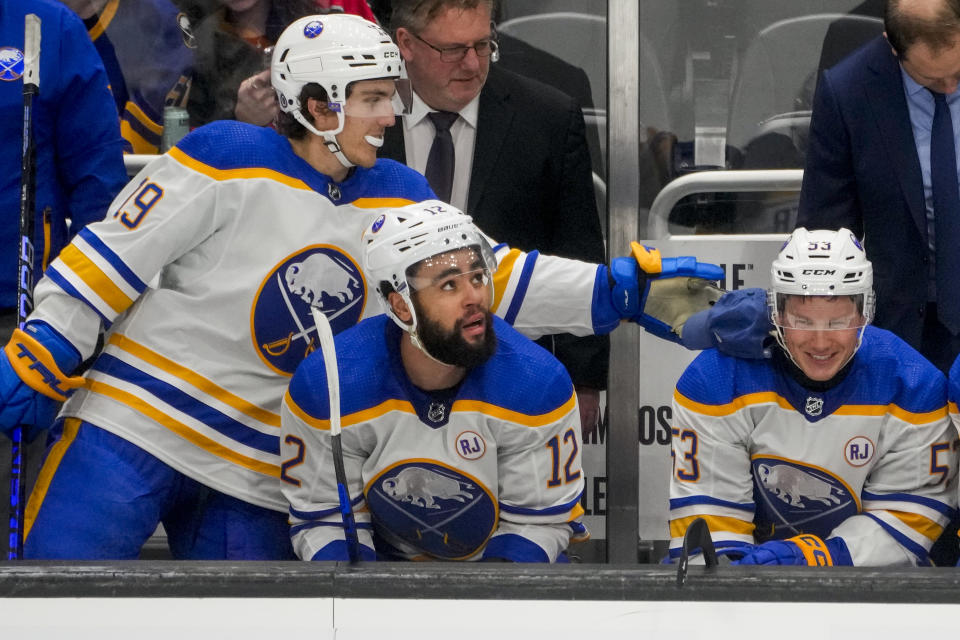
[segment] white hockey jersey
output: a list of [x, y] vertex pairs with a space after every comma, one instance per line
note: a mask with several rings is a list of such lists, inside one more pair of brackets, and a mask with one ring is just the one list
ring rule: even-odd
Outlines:
[[[273, 510], [288, 510], [280, 489], [280, 404], [291, 374], [317, 343], [310, 307], [322, 309], [337, 332], [381, 311], [361, 270], [361, 234], [384, 206], [398, 206], [433, 197], [423, 177], [396, 162], [381, 160], [371, 169], [357, 168], [344, 183], [335, 183], [294, 154], [287, 140], [271, 130], [224, 120], [200, 128], [183, 139], [175, 149], [148, 165], [117, 197], [103, 221], [84, 228], [51, 266], [35, 291], [37, 307], [32, 317], [45, 321], [71, 340], [85, 358], [93, 353], [102, 322], [108, 329], [105, 348], [86, 375], [86, 384], [64, 406], [62, 415], [82, 418], [136, 444], [183, 473], [219, 491]], [[564, 331], [583, 335], [592, 331], [591, 299], [598, 268], [592, 265], [522, 253], [499, 246], [498, 307], [519, 328], [541, 327], [543, 333]], [[522, 304], [529, 285], [538, 295], [537, 304]]]
[[[495, 557], [529, 561], [554, 561], [573, 539], [587, 539], [586, 529], [580, 524], [583, 477], [580, 460], [580, 418], [572, 383], [560, 362], [495, 317], [498, 348], [489, 361], [469, 371], [462, 383], [449, 395], [428, 394], [416, 388], [407, 377], [399, 353], [402, 330], [386, 316], [378, 316], [338, 335], [335, 342], [341, 380], [342, 446], [347, 482], [354, 504], [361, 543], [372, 550], [375, 530], [377, 552], [400, 558], [478, 559], [486, 547]], [[329, 404], [323, 353], [317, 352], [303, 363], [291, 382], [282, 411], [283, 488], [291, 504], [291, 534], [296, 552], [302, 559], [334, 559], [324, 547], [344, 540], [331, 450]]]
[[821, 392], [805, 389], [776, 361], [738, 360], [711, 350], [700, 354], [679, 380], [673, 399], [673, 471], [670, 494], [671, 557], [678, 556], [686, 529], [697, 516], [706, 519], [717, 549], [810, 533], [825, 538], [839, 536], [845, 541], [856, 566], [928, 564], [928, 551], [957, 509], [957, 436], [947, 417], [945, 377], [894, 334], [869, 326], [846, 378], [833, 388]]

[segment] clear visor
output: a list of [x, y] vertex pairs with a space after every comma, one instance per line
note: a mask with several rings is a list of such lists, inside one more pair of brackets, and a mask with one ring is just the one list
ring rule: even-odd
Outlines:
[[481, 288], [490, 284], [492, 276], [490, 269], [483, 268], [467, 271], [441, 270], [441, 274], [435, 277], [407, 278], [412, 291], [419, 291], [432, 287], [447, 291], [459, 291], [464, 287]]
[[344, 114], [356, 118], [382, 118], [390, 116], [396, 116], [409, 115], [412, 104], [412, 92], [408, 78], [361, 81], [354, 84], [349, 98], [344, 103], [331, 103], [331, 109], [342, 108]]
[[870, 323], [869, 310], [865, 313], [865, 300], [862, 294], [846, 296], [803, 296], [779, 293], [772, 296], [771, 303], [773, 307], [771, 314], [773, 324], [779, 328], [795, 330], [826, 331], [837, 331], [861, 328]]
[[406, 279], [412, 291], [418, 291], [431, 287], [437, 287], [443, 290], [456, 291], [465, 286], [477, 288], [490, 285], [496, 265], [492, 251], [485, 239], [475, 234], [470, 234], [474, 243], [437, 254], [411, 265], [406, 271]]

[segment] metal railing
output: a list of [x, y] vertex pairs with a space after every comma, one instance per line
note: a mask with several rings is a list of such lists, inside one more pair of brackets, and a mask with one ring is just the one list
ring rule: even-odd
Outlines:
[[148, 154], [124, 154], [124, 162], [127, 173], [129, 177], [133, 177], [135, 175], [145, 166], [151, 161], [159, 157], [158, 155]]
[[655, 199], [650, 209], [646, 233], [643, 237], [650, 240], [666, 238], [670, 236], [668, 220], [671, 212], [678, 202], [685, 197], [700, 193], [772, 191], [781, 192], [800, 191], [804, 171], [796, 168], [787, 170], [771, 170], [705, 171], [689, 174], [676, 179], [664, 186]]
[[[607, 196], [608, 212], [607, 245], [610, 256], [629, 255], [631, 241], [637, 239], [637, 208], [640, 189], [640, 170], [636, 142], [640, 137], [638, 105], [640, 84], [643, 79], [639, 77], [639, 4], [631, 0], [608, 0], [608, 48], [609, 86], [607, 132], [608, 137], [606, 166], [608, 167]], [[606, 468], [618, 470], [607, 474], [606, 552], [608, 563], [638, 563], [638, 526], [639, 464], [635, 428], [639, 394], [639, 369], [636, 356], [639, 348], [640, 330], [636, 325], [626, 325], [611, 335], [607, 397], [616, 400], [608, 403], [609, 426], [606, 443]]]
[[[108, 561], [67, 562], [50, 560], [0, 563], [0, 600], [21, 598], [247, 598], [251, 606], [269, 606], [261, 598], [300, 598], [304, 599], [326, 597], [395, 600], [437, 599], [442, 600], [478, 599], [500, 601], [522, 600], [603, 601], [684, 601], [696, 617], [696, 606], [708, 602], [749, 603], [807, 602], [824, 603], [902, 603], [956, 605], [960, 600], [960, 571], [950, 568], [836, 567], [821, 569], [807, 567], [691, 566], [685, 584], [678, 588], [676, 565], [632, 566], [629, 562], [621, 565], [451, 562], [366, 562], [351, 566], [344, 562]], [[820, 613], [858, 618], [857, 608]], [[634, 615], [639, 629], [647, 610], [640, 609]], [[952, 611], [934, 611], [947, 625]], [[863, 618], [860, 629], [870, 629], [871, 620]], [[597, 617], [598, 630], [606, 628]], [[123, 607], [117, 600], [108, 606]], [[422, 630], [436, 630], [430, 624]]]

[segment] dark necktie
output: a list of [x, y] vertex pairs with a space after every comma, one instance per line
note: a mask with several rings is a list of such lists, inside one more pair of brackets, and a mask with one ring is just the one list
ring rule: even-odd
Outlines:
[[449, 203], [452, 190], [455, 160], [454, 145], [450, 132], [450, 128], [459, 116], [459, 113], [440, 111], [427, 114], [434, 125], [436, 132], [429, 154], [425, 171], [425, 175], [431, 187], [439, 199]]
[[953, 126], [950, 111], [944, 94], [931, 91], [935, 100], [935, 109], [931, 131], [931, 141], [930, 158], [935, 241], [935, 267], [937, 298], [937, 313], [941, 322], [954, 334], [960, 333], [960, 198]]

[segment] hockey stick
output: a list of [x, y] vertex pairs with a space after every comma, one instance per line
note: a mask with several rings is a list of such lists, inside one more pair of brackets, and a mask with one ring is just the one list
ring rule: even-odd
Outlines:
[[677, 572], [677, 588], [683, 587], [686, 583], [689, 565], [689, 555], [699, 548], [705, 560], [707, 570], [718, 565], [717, 555], [707, 523], [703, 518], [696, 518], [688, 527], [684, 536]]
[[310, 307], [316, 325], [320, 346], [324, 359], [329, 399], [331, 444], [341, 513], [350, 563], [355, 565], [359, 560], [359, 540], [346, 478], [341, 441], [341, 415], [338, 366], [332, 330], [325, 314], [316, 307]]
[[[33, 137], [33, 98], [39, 91], [39, 72], [40, 34], [41, 20], [36, 14], [26, 14], [25, 19], [24, 43], [23, 100], [23, 138], [19, 222], [20, 249], [18, 256], [18, 328], [23, 329], [27, 316], [32, 309], [34, 247], [33, 238], [35, 227], [34, 197], [35, 181], [35, 151]], [[21, 559], [23, 554], [23, 539], [25, 484], [23, 480], [23, 471], [26, 465], [26, 457], [24, 453], [24, 428], [19, 424], [11, 433], [12, 445], [10, 482], [8, 559]]]

